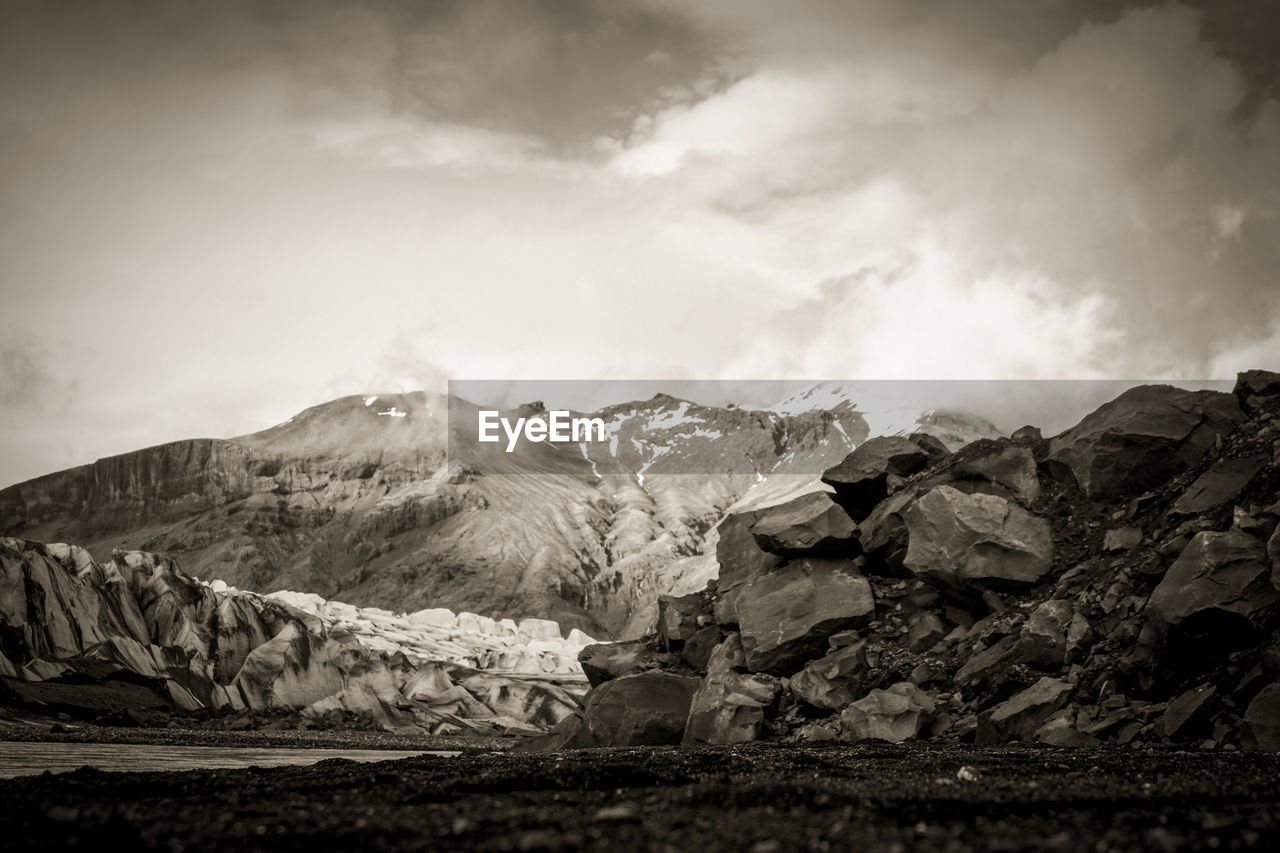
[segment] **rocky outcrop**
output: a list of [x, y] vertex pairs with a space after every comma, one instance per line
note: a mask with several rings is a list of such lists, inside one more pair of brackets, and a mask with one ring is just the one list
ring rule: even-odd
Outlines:
[[1208, 391], [1187, 391], [1169, 386], [1141, 386], [1129, 390], [1098, 409], [1073, 428], [1050, 440], [1049, 459], [1066, 466], [1089, 499], [1107, 499], [1123, 494], [1137, 494], [1165, 482], [1200, 460], [1219, 438], [1243, 422], [1245, 416], [1233, 395]]
[[761, 550], [780, 556], [840, 554], [845, 555], [857, 548], [857, 525], [833, 500], [828, 492], [816, 492], [802, 496], [784, 504], [761, 511], [749, 528]]
[[[870, 508], [861, 497], [851, 503], [853, 530], [845, 544], [788, 520], [826, 507], [815, 498], [733, 514], [720, 524], [720, 576], [700, 596], [682, 598], [663, 636], [645, 640], [660, 670], [697, 681], [681, 738], [687, 743], [931, 738], [981, 743], [1025, 740], [1060, 746], [1178, 744], [1201, 747], [1278, 748], [1277, 632], [1280, 628], [1280, 398], [1265, 380], [1242, 380], [1236, 395], [1142, 387], [1113, 400], [1063, 435], [1046, 440], [1026, 429], [1019, 440], [985, 440], [943, 455], [918, 436], [910, 440], [927, 458], [922, 468], [905, 476], [881, 465], [883, 496]], [[710, 655], [685, 656], [676, 636], [724, 638]], [[806, 530], [780, 548], [777, 531]], [[845, 467], [857, 471], [871, 453]]]

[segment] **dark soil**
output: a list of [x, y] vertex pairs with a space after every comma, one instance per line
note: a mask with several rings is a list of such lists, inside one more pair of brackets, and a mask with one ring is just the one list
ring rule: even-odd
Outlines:
[[612, 850], [703, 851], [1044, 849], [1083, 850], [1275, 849], [1280, 828], [1280, 754], [1120, 748], [1070, 749], [1017, 745], [985, 747], [865, 744], [588, 750], [546, 754], [474, 753], [458, 758], [424, 757], [374, 764], [330, 760], [309, 768], [121, 774], [90, 771], [0, 781], [0, 847], [205, 850]]

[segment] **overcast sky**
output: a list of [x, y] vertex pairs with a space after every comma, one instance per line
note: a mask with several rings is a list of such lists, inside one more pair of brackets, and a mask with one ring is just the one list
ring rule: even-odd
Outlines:
[[1104, 0], [841, 0], [779, 3], [772, 0], [457, 0], [453, 2], [0, 2], [0, 485], [165, 440], [252, 432], [333, 396], [439, 386], [442, 378], [1209, 378], [1280, 362], [1280, 108], [1277, 104], [1277, 4], [1267, 0], [1153, 5]]

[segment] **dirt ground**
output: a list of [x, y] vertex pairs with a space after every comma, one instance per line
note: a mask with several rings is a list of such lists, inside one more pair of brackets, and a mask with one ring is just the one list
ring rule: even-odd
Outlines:
[[1119, 748], [1080, 749], [867, 744], [837, 745], [587, 750], [554, 754], [473, 753], [457, 758], [423, 757], [369, 765], [333, 760], [308, 768], [118, 774], [87, 770], [0, 781], [0, 846], [6, 849], [327, 850], [632, 850], [675, 851], [904, 850], [1085, 850], [1275, 849], [1280, 840], [1280, 754], [1158, 751]]

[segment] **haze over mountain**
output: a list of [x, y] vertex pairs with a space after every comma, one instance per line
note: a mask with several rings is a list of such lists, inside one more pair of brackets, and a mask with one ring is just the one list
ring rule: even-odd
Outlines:
[[[714, 574], [714, 527], [731, 507], [777, 499], [817, 486], [817, 476], [869, 436], [868, 418], [902, 431], [930, 430], [953, 447], [1000, 432], [982, 417], [943, 411], [865, 415], [837, 394], [760, 409], [706, 406], [664, 395], [595, 411], [607, 424], [608, 440], [589, 444], [520, 443], [514, 453], [475, 440], [473, 403], [421, 393], [346, 397], [313, 407], [269, 429], [231, 440], [195, 439], [148, 448], [31, 480], [0, 491], [2, 533], [41, 541], [78, 543], [103, 560], [117, 548], [153, 551], [176, 557], [189, 574], [263, 592], [285, 588], [400, 612], [440, 606], [494, 617], [545, 617], [598, 637], [638, 635], [651, 626], [658, 594], [701, 588]], [[545, 410], [530, 404], [511, 414], [538, 417]]]

